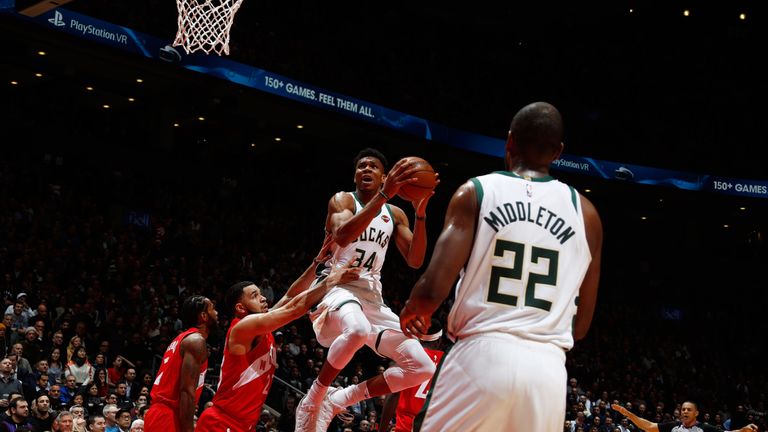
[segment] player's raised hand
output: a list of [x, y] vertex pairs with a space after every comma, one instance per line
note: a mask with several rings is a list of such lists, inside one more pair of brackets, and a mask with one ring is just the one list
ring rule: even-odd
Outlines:
[[406, 157], [407, 158], [400, 159], [388, 172], [382, 186], [382, 190], [386, 196], [391, 197], [396, 196], [402, 185], [417, 181], [412, 175], [419, 170], [419, 166], [412, 160]]
[[[415, 210], [416, 217], [421, 217], [426, 216], [426, 208], [430, 199], [435, 195], [434, 189], [432, 192], [420, 200], [411, 202]], [[439, 173], [435, 173], [435, 180], [436, 178], [435, 188], [440, 184]]]

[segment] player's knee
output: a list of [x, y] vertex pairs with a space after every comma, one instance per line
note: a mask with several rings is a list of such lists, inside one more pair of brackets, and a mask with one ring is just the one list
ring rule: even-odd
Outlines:
[[370, 331], [362, 327], [353, 327], [344, 330], [344, 336], [347, 340], [349, 345], [353, 345], [358, 347], [362, 347], [365, 343], [369, 335]]
[[436, 368], [433, 362], [427, 357], [425, 362], [423, 359], [417, 359], [413, 362], [413, 366], [407, 370], [409, 376], [409, 380], [412, 380], [413, 382], [420, 383], [431, 379], [435, 372]]

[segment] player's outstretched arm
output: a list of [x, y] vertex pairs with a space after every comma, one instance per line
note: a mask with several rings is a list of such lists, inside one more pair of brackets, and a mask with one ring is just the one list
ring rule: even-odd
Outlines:
[[639, 417], [632, 413], [622, 406], [617, 404], [612, 404], [611, 408], [625, 416], [632, 422], [641, 429], [647, 432], [659, 432], [658, 424]]
[[470, 181], [461, 186], [454, 194], [449, 204], [443, 230], [438, 239], [430, 262], [426, 270], [414, 287], [400, 315], [401, 330], [408, 336], [422, 336], [427, 334], [431, 321], [431, 316], [449, 294], [451, 286], [469, 257], [473, 244], [477, 215], [477, 199], [473, 183]]
[[269, 333], [283, 326], [305, 314], [310, 308], [319, 302], [331, 287], [359, 279], [360, 268], [353, 268], [345, 267], [333, 269], [327, 277], [313, 288], [301, 293], [281, 306], [264, 313], [248, 315], [242, 319], [231, 329], [229, 338], [228, 347], [233, 354], [243, 354], [249, 350], [255, 337]]
[[573, 334], [575, 340], [579, 340], [585, 337], [590, 327], [596, 304], [600, 273], [603, 233], [602, 224], [598, 213], [594, 206], [587, 198], [580, 196], [584, 218], [587, 239], [589, 246], [592, 259], [582, 282], [579, 292], [579, 300], [577, 312], [574, 322]]

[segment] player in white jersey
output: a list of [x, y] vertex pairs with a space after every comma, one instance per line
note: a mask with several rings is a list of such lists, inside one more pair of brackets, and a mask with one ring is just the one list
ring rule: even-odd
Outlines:
[[[415, 209], [415, 225], [413, 233], [409, 227], [409, 222], [403, 210], [386, 202], [398, 192], [400, 187], [415, 180], [411, 177], [416, 170], [406, 158], [397, 162], [387, 174], [387, 161], [383, 154], [373, 149], [363, 149], [355, 159], [355, 192], [338, 192], [329, 201], [326, 229], [338, 246], [327, 266], [342, 266], [351, 262], [353, 267], [363, 267], [358, 281], [332, 288], [311, 315], [318, 342], [329, 348], [327, 359], [314, 383], [297, 408], [296, 431], [325, 431], [333, 417], [346, 407], [361, 400], [401, 390], [423, 382], [431, 377], [436, 368], [417, 341], [408, 338], [401, 332], [398, 317], [383, 303], [380, 273], [388, 246], [392, 241], [411, 267], [418, 268], [423, 264], [426, 248], [426, 209], [430, 196], [413, 204]], [[328, 387], [362, 345], [367, 345], [379, 354], [395, 361], [397, 365], [388, 369], [384, 373], [359, 384], [342, 389]]]
[[430, 264], [415, 286], [400, 316], [401, 326], [406, 334], [422, 335], [429, 328], [431, 315], [448, 295], [452, 284], [460, 273], [447, 328], [455, 342], [436, 373], [427, 403], [414, 422], [414, 431], [467, 431], [526, 430], [541, 432], [561, 431], [564, 423], [566, 396], [565, 352], [588, 331], [595, 307], [601, 259], [602, 227], [597, 211], [591, 203], [572, 188], [549, 176], [549, 166], [562, 152], [562, 119], [556, 108], [547, 103], [537, 102], [524, 107], [513, 117], [506, 145], [505, 164], [507, 171], [473, 178], [458, 189], [450, 202], [444, 227], [436, 245]]

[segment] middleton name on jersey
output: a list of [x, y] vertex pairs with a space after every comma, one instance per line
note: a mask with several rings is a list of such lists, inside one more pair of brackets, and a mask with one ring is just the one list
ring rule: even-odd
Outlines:
[[538, 225], [551, 233], [558, 240], [563, 244], [576, 234], [571, 226], [567, 226], [564, 220], [555, 213], [539, 205], [538, 209], [532, 211], [530, 202], [525, 202], [517, 201], [514, 203], [506, 203], [489, 212], [488, 216], [483, 216], [484, 221], [497, 232], [506, 225], [516, 222], [529, 222]]

